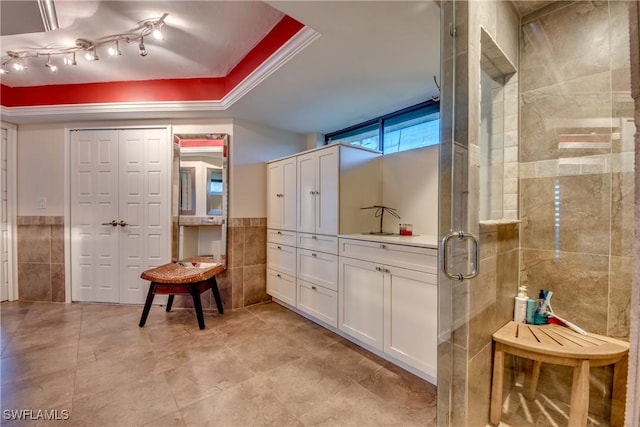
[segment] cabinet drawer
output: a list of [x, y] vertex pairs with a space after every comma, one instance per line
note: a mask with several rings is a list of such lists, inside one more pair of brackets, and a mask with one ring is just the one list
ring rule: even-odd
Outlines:
[[297, 279], [297, 308], [306, 313], [334, 327], [337, 327], [337, 317], [338, 307], [337, 292], [313, 284], [300, 279]]
[[296, 232], [289, 231], [283, 230], [271, 229], [267, 229], [267, 241], [269, 242], [276, 243], [293, 246], [296, 246]]
[[335, 236], [331, 236], [306, 233], [297, 233], [297, 246], [301, 248], [333, 254], [337, 255], [338, 251], [338, 238]]
[[273, 297], [293, 306], [296, 304], [296, 278], [293, 276], [285, 274], [273, 269], [268, 268], [267, 271], [267, 293]]
[[275, 269], [283, 273], [295, 276], [296, 274], [296, 248], [291, 246], [282, 245], [274, 243], [267, 243], [267, 268]]
[[337, 291], [338, 259], [337, 255], [328, 254], [301, 248], [297, 250], [297, 277], [306, 281], [332, 290]]
[[402, 245], [349, 239], [340, 239], [339, 250], [340, 257], [341, 256], [375, 262], [409, 269], [437, 274], [437, 249]]

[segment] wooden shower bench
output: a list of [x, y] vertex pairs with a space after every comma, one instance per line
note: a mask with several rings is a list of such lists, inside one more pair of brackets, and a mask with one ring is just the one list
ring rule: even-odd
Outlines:
[[[142, 279], [151, 281], [139, 326], [143, 327], [146, 322], [155, 294], [169, 295], [166, 310], [170, 312], [175, 294], [191, 295], [193, 302], [200, 330], [205, 328], [204, 317], [201, 303], [200, 294], [211, 288], [219, 314], [223, 314], [223, 307], [216, 279], [216, 275], [226, 270], [223, 264], [210, 258], [194, 257], [180, 261], [191, 267], [186, 267], [178, 263], [170, 263], [144, 271], [141, 275]], [[195, 268], [194, 265], [203, 265], [203, 268]]]
[[499, 424], [501, 418], [503, 399], [504, 354], [506, 353], [535, 361], [529, 387], [524, 392], [526, 398], [534, 400], [542, 362], [574, 367], [568, 427], [582, 427], [587, 425], [587, 420], [589, 401], [589, 368], [614, 364], [612, 404], [610, 426], [622, 426], [624, 422], [624, 411], [628, 362], [629, 343], [604, 336], [593, 334], [585, 336], [559, 325], [531, 325], [516, 323], [511, 321], [492, 335], [495, 342], [490, 421], [495, 425]]

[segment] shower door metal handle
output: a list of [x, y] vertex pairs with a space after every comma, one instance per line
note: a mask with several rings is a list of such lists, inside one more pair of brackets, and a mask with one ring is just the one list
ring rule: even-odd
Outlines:
[[[461, 281], [471, 279], [477, 276], [479, 271], [478, 254], [478, 241], [476, 236], [471, 233], [460, 231], [456, 232], [451, 232], [442, 239], [441, 246], [441, 250], [443, 255], [441, 268], [443, 272], [449, 279]], [[449, 241], [455, 238], [462, 240], [471, 240], [472, 244], [471, 254], [472, 262], [472, 268], [471, 272], [467, 274], [459, 273], [451, 273], [448, 269], [449, 252], [448, 245]]]

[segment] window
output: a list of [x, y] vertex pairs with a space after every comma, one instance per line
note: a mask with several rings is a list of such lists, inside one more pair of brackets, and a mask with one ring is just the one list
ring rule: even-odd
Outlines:
[[385, 154], [393, 153], [439, 144], [439, 102], [428, 101], [336, 132], [325, 135], [325, 144], [336, 143], [344, 143], [357, 145], [381, 151]]

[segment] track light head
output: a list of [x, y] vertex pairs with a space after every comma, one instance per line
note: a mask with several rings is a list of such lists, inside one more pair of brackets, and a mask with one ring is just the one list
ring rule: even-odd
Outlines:
[[122, 55], [122, 51], [119, 48], [119, 42], [117, 39], [114, 44], [108, 48], [108, 52], [110, 56], [120, 56]]
[[139, 45], [139, 52], [140, 56], [144, 56], [143, 57], [148, 55], [148, 53], [146, 50], [144, 43], [144, 39], [145, 38], [141, 37]]
[[47, 64], [46, 62], [45, 67], [49, 69], [50, 71], [54, 73], [57, 72], [58, 68], [56, 64], [51, 63], [50, 56], [48, 58]]

